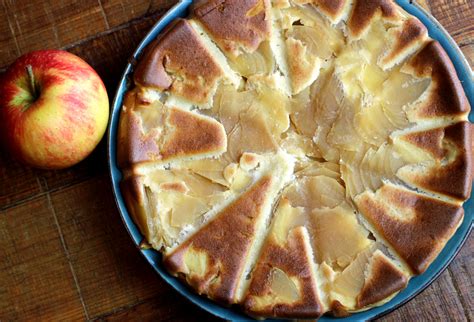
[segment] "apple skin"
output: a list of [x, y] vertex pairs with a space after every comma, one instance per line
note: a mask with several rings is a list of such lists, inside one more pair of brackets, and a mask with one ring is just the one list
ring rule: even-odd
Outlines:
[[[7, 152], [22, 162], [33, 167], [48, 169], [58, 169], [70, 167], [87, 157], [101, 140], [107, 127], [109, 114], [109, 102], [104, 84], [93, 68], [80, 58], [68, 52], [59, 50], [41, 50], [28, 53], [17, 59], [0, 78], [0, 139]], [[34, 82], [34, 89], [28, 73], [28, 66], [31, 66]]]

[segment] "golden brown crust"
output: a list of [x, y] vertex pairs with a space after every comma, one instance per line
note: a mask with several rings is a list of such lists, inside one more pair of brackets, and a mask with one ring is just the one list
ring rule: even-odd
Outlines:
[[415, 48], [421, 44], [427, 37], [427, 28], [416, 18], [412, 17], [405, 21], [400, 30], [396, 35], [396, 39], [394, 44], [392, 48], [388, 54], [383, 59], [383, 63], [388, 63], [392, 61], [400, 60], [401, 57], [405, 56], [407, 52]]
[[[123, 169], [129, 168], [134, 164], [148, 161], [149, 160], [157, 159], [159, 155], [159, 150], [154, 140], [147, 137], [139, 139], [142, 135], [138, 120], [134, 114], [126, 117], [126, 121], [120, 122], [124, 125], [123, 130], [119, 131], [120, 135], [118, 141], [118, 157], [117, 157], [119, 166]], [[121, 119], [125, 118], [124, 112], [122, 112]], [[143, 153], [139, 151], [144, 151]]]
[[405, 287], [408, 281], [407, 276], [397, 267], [381, 252], [375, 252], [369, 268], [369, 275], [366, 279], [363, 287], [357, 298], [357, 308], [362, 308], [368, 305], [374, 304], [382, 300], [399, 291]]
[[415, 274], [422, 274], [439, 253], [449, 239], [454, 233], [463, 217], [464, 212], [461, 206], [450, 204], [403, 188], [385, 184], [375, 195], [367, 192], [357, 197], [355, 201], [359, 210], [380, 235], [389, 243]]
[[313, 4], [317, 6], [320, 10], [322, 12], [328, 16], [333, 21], [337, 22], [340, 18], [342, 14], [347, 3], [347, 0], [312, 0]]
[[[164, 264], [170, 272], [181, 277], [185, 273], [185, 280], [200, 294], [204, 294], [217, 301], [228, 304], [234, 303], [238, 283], [242, 276], [245, 263], [247, 256], [255, 238], [256, 224], [263, 215], [261, 211], [265, 199], [267, 199], [272, 179], [268, 176], [261, 179], [238, 199], [228, 206], [213, 219], [172, 252], [164, 258]], [[200, 276], [192, 272], [187, 272], [188, 269], [185, 262], [185, 256], [190, 250], [203, 254], [207, 259], [204, 275]]]
[[[259, 317], [300, 318], [316, 318], [324, 313], [322, 306], [317, 293], [317, 286], [314, 274], [311, 265], [310, 247], [305, 239], [303, 226], [291, 230], [285, 245], [280, 245], [272, 235], [269, 235], [262, 249], [260, 257], [256, 266], [252, 274], [252, 279], [246, 296], [243, 301], [243, 305], [246, 311], [251, 315]], [[278, 268], [287, 275], [298, 280], [301, 288], [298, 300], [293, 303], [282, 303], [274, 302], [268, 305], [261, 307], [256, 307], [256, 298], [271, 295], [271, 280], [273, 268]]]
[[417, 77], [424, 78], [424, 77], [432, 79], [429, 96], [420, 103], [415, 105], [412, 112], [417, 119], [431, 119], [437, 117], [464, 116], [469, 112], [470, 107], [453, 65], [445, 51], [437, 41], [431, 41], [409, 61], [409, 65]]
[[129, 122], [130, 122], [127, 112], [130, 107], [135, 105], [136, 96], [136, 92], [132, 90], [127, 92], [124, 97], [123, 105], [120, 114], [117, 138], [117, 161], [118, 165], [121, 169], [125, 169], [129, 167], [131, 159], [132, 147], [129, 145], [133, 142], [128, 138], [129, 134], [129, 131], [132, 126]]
[[[146, 104], [138, 105], [139, 97], [134, 90], [127, 94], [121, 114], [118, 142], [118, 159], [120, 167], [127, 168], [135, 164], [154, 162], [167, 162], [174, 159], [190, 157], [196, 157], [202, 155], [217, 155], [227, 150], [227, 140], [225, 130], [222, 125], [214, 119], [191, 112], [172, 107], [157, 106]], [[152, 124], [152, 128], [146, 128], [144, 118], [148, 124]]]
[[444, 132], [444, 128], [437, 128], [429, 130], [418, 132], [414, 132], [403, 135], [398, 138], [407, 142], [429, 153], [432, 158], [436, 160], [440, 160], [444, 158], [447, 152], [443, 145]]
[[199, 1], [195, 6], [193, 12], [195, 17], [204, 27], [210, 34], [223, 51], [237, 56], [240, 48], [244, 48], [248, 52], [253, 52], [258, 48], [261, 42], [269, 38], [270, 34], [270, 18], [268, 13], [270, 6], [269, 0], [243, 0], [239, 1], [225, 0], [214, 0], [210, 1]]
[[169, 27], [153, 42], [148, 47], [144, 55], [142, 56], [134, 74], [134, 80], [136, 84], [161, 90], [169, 90], [171, 93], [197, 104], [205, 104], [210, 98], [210, 94], [215, 87], [218, 79], [223, 76], [223, 72], [199, 38], [197, 34], [186, 20], [179, 19]]
[[394, 19], [398, 17], [396, 7], [392, 0], [355, 0], [353, 4], [352, 12], [349, 19], [347, 23], [349, 31], [353, 37], [360, 37], [367, 29], [375, 16], [380, 14], [383, 18]]
[[145, 207], [146, 202], [146, 198], [142, 180], [144, 179], [139, 176], [132, 176], [125, 179], [120, 182], [120, 189], [124, 198], [125, 203], [130, 214], [144, 236], [148, 240], [150, 240], [150, 233], [149, 228], [147, 222], [147, 215]]
[[152, 135], [157, 133], [143, 134], [141, 127], [141, 118], [133, 112], [135, 108], [137, 100], [137, 91], [133, 90], [126, 93], [120, 117], [119, 125], [117, 151], [117, 159], [120, 168], [129, 168], [132, 164], [136, 163], [145, 162], [159, 157], [159, 149]]
[[172, 129], [170, 135], [166, 137], [161, 150], [161, 155], [163, 160], [179, 157], [202, 154], [208, 154], [226, 152], [227, 140], [225, 130], [221, 124], [213, 119], [201, 116], [195, 113], [171, 107], [167, 122], [168, 129]]
[[291, 83], [294, 93], [298, 93], [308, 86], [316, 78], [318, 71], [319, 67], [319, 63], [311, 62], [311, 59], [316, 61], [317, 57], [308, 58], [307, 48], [301, 41], [290, 38], [286, 40], [286, 47], [288, 55], [288, 68], [289, 74], [291, 78]]
[[338, 317], [345, 317], [350, 316], [350, 314], [347, 310], [347, 309], [343, 304], [336, 300], [335, 300], [331, 302], [330, 307], [330, 311], [333, 316]]
[[463, 201], [469, 198], [471, 190], [472, 159], [471, 150], [471, 128], [469, 122], [459, 122], [454, 125], [406, 134], [400, 138], [410, 143], [414, 146], [428, 152], [433, 159], [432, 164], [418, 166], [414, 165], [402, 168], [397, 175], [403, 180], [412, 185], [427, 191], [433, 192], [444, 195]]

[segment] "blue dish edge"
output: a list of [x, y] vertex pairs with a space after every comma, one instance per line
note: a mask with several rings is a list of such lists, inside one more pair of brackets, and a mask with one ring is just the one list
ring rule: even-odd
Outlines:
[[[124, 95], [130, 82], [129, 77], [132, 71], [132, 63], [129, 63], [123, 73], [113, 102], [108, 132], [108, 161], [114, 196], [122, 220], [134, 243], [142, 254], [160, 276], [170, 285], [186, 298], [203, 309], [216, 316], [226, 320], [253, 321], [249, 317], [231, 308], [223, 307], [195, 293], [177, 279], [166, 272], [160, 264], [162, 254], [152, 249], [143, 250], [139, 246], [144, 238], [128, 213], [119, 185], [122, 175], [117, 165], [116, 154], [116, 140], [119, 117]], [[474, 191], [469, 200], [464, 204], [465, 216], [461, 225], [440, 254], [423, 275], [411, 279], [408, 287], [387, 303], [382, 306], [358, 313], [345, 318], [338, 318], [327, 316], [322, 317], [319, 321], [363, 321], [380, 317], [391, 312], [411, 300], [428, 287], [447, 267], [455, 257], [467, 239], [471, 231], [474, 209]], [[474, 106], [472, 72], [466, 60], [454, 41], [439, 23], [418, 5], [409, 0], [395, 0], [402, 8], [422, 21], [428, 29], [431, 37], [439, 41], [450, 57], [461, 81], [471, 106]], [[136, 61], [146, 46], [175, 18], [186, 16], [187, 9], [192, 2], [191, 0], [184, 0], [179, 2], [174, 6], [155, 24], [144, 38], [134, 53], [131, 61]], [[474, 113], [472, 110], [469, 116], [471, 122], [474, 118]]]

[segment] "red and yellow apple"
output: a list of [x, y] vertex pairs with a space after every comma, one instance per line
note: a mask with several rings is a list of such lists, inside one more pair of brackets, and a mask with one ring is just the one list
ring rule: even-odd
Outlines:
[[24, 163], [38, 168], [57, 169], [69, 167], [86, 158], [95, 148], [103, 136], [108, 123], [109, 109], [108, 96], [102, 81], [93, 68], [80, 58], [68, 52], [59, 50], [42, 50], [28, 53], [17, 59], [0, 78], [0, 138], [7, 152]]

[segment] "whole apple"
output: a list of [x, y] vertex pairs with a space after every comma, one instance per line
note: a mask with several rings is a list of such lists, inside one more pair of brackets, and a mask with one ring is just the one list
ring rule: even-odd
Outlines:
[[68, 52], [59, 50], [41, 50], [28, 53], [17, 59], [0, 78], [0, 137], [7, 152], [26, 164], [39, 168], [56, 169], [70, 167], [87, 157], [97, 145], [103, 136], [108, 123], [109, 111], [108, 97], [103, 82], [91, 66], [78, 57]]

